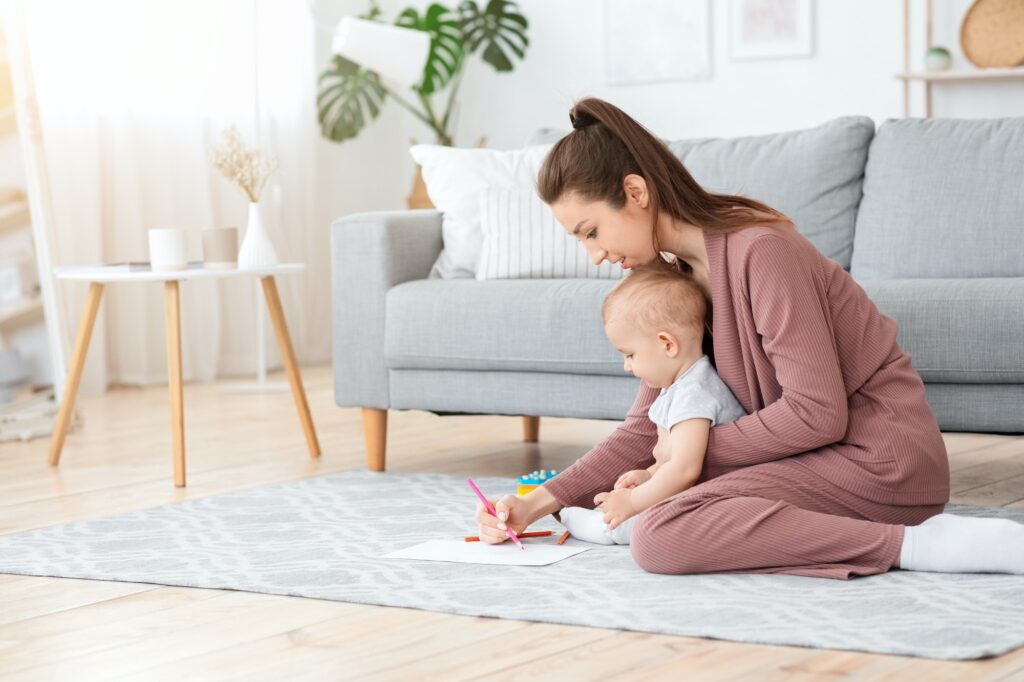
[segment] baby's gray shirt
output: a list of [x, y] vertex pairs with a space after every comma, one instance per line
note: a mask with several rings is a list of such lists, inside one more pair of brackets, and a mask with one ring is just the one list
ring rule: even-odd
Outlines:
[[649, 408], [648, 417], [658, 426], [669, 431], [675, 425], [683, 421], [694, 418], [705, 418], [710, 420], [712, 426], [733, 421], [747, 414], [714, 368], [705, 354], [669, 387], [663, 390]]

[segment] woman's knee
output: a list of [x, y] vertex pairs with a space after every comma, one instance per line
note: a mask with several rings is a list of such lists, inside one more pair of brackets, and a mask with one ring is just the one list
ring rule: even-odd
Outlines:
[[700, 543], [687, 541], [687, 516], [688, 512], [684, 511], [667, 519], [663, 515], [650, 513], [655, 509], [650, 509], [639, 516], [633, 530], [630, 542], [631, 553], [636, 564], [646, 572], [665, 574], [687, 574], [707, 572], [707, 558], [701, 555]]

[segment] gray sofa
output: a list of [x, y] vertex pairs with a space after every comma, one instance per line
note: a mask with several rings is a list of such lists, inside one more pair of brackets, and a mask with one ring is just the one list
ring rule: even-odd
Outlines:
[[[943, 431], [1024, 433], [1024, 118], [976, 120], [889, 120], [876, 128], [869, 117], [843, 117], [812, 129], [745, 138], [684, 140], [669, 143], [698, 181], [709, 189], [752, 196], [784, 211], [821, 251], [847, 268], [883, 313], [899, 322], [899, 342], [925, 381], [928, 399]], [[525, 438], [535, 439], [540, 415], [622, 420], [637, 392], [638, 380], [623, 373], [621, 359], [604, 336], [600, 315], [601, 300], [615, 282], [600, 280], [518, 280], [432, 279], [427, 276], [442, 247], [441, 216], [436, 210], [353, 214], [332, 224], [333, 359], [336, 404], [363, 408], [369, 468], [384, 469], [387, 410], [417, 409], [445, 413], [525, 415]]]

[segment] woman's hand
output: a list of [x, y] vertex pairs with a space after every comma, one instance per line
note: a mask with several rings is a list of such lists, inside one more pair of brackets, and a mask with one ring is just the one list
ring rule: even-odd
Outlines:
[[627, 488], [621, 488], [609, 492], [599, 493], [594, 499], [595, 505], [599, 506], [604, 512], [603, 521], [608, 524], [610, 529], [614, 529], [637, 513], [631, 502], [631, 490]]
[[650, 480], [652, 476], [650, 472], [644, 469], [629, 471], [620, 476], [614, 485], [614, 489], [627, 488], [634, 488]]
[[482, 503], [478, 503], [475, 518], [478, 524], [480, 541], [491, 544], [497, 544], [510, 539], [505, 532], [506, 525], [519, 535], [534, 519], [530, 518], [529, 504], [524, 503], [524, 499], [513, 495], [507, 495], [497, 500], [488, 500], [497, 512], [497, 517], [490, 514]]
[[478, 503], [475, 519], [478, 525], [478, 534], [482, 542], [497, 544], [509, 539], [504, 530], [506, 525], [518, 534], [524, 531], [533, 522], [547, 515], [557, 512], [562, 506], [543, 484], [521, 497], [508, 495], [497, 500], [489, 500], [499, 516], [491, 515], [483, 505]]

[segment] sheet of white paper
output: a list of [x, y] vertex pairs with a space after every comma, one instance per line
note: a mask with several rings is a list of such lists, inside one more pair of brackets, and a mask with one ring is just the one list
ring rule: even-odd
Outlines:
[[387, 559], [408, 559], [465, 563], [529, 566], [548, 565], [588, 550], [590, 547], [577, 544], [545, 544], [533, 543], [527, 544], [525, 550], [521, 550], [512, 542], [493, 545], [485, 543], [448, 539], [436, 539], [387, 554], [381, 557]]

